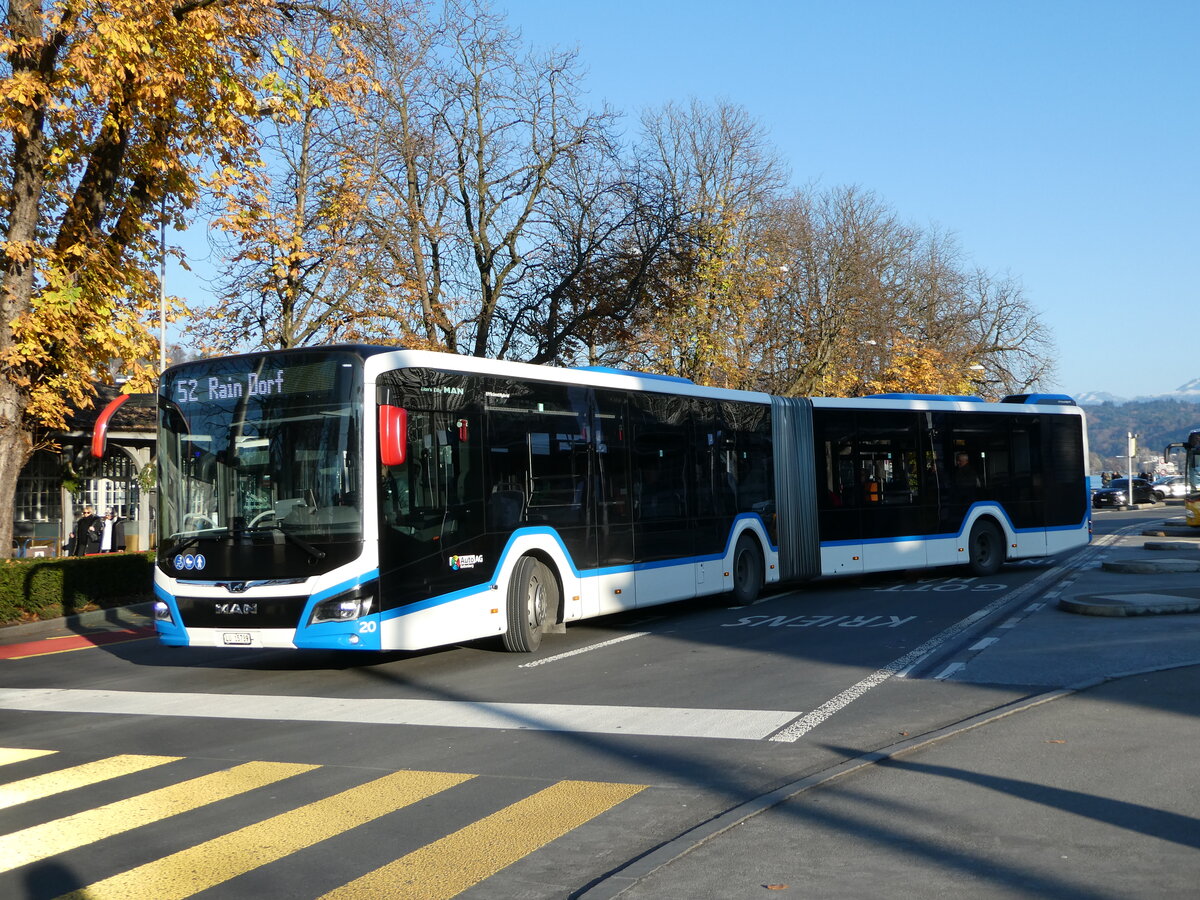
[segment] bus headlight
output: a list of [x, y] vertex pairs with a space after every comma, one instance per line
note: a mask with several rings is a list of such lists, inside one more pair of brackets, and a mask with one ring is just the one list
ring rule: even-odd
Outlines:
[[361, 593], [356, 591], [337, 596], [316, 605], [310, 619], [310, 624], [325, 622], [351, 621], [367, 615], [372, 611], [374, 604], [373, 594], [369, 592]]
[[155, 620], [164, 622], [173, 623], [173, 619], [169, 605], [162, 601], [155, 601], [153, 608], [153, 612]]

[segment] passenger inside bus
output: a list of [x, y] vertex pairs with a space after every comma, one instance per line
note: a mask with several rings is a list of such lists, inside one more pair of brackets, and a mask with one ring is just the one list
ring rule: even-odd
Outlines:
[[968, 502], [976, 498], [981, 483], [978, 471], [972, 462], [968, 453], [964, 451], [958, 451], [955, 456], [954, 483], [957, 499]]

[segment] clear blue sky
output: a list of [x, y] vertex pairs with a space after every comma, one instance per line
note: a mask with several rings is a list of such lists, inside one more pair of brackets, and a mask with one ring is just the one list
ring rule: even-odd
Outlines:
[[797, 184], [858, 185], [877, 194], [905, 220], [952, 231], [974, 264], [1019, 278], [1030, 301], [1053, 332], [1058, 349], [1057, 389], [1073, 393], [1098, 390], [1128, 397], [1167, 392], [1200, 375], [1200, 330], [1191, 319], [1200, 309], [1200, 8], [1198, 0], [1062, 2], [1058, 0], [740, 0], [610, 0], [567, 4], [559, 0], [494, 0], [533, 45], [579, 48], [591, 100], [606, 100], [629, 115], [632, 128], [641, 109], [675, 101], [727, 99], [748, 109], [767, 129]]
[[[739, 0], [606, 0], [590, 4], [557, 0], [492, 0], [531, 45], [578, 48], [590, 100], [624, 111], [632, 131], [642, 110], [674, 101], [725, 99], [743, 106], [763, 124], [798, 185], [856, 185], [874, 192], [906, 221], [952, 232], [974, 265], [1017, 278], [1055, 337], [1058, 362], [1055, 382], [1044, 387], [1074, 394], [1097, 390], [1125, 397], [1165, 393], [1200, 375], [1200, 234], [1200, 0]], [[202, 276], [220, 265], [194, 231], [179, 239], [193, 263], [194, 277], [172, 266], [167, 287], [198, 306], [209, 298]]]

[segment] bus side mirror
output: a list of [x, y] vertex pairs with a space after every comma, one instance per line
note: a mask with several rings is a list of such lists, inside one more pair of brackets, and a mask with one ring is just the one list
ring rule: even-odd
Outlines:
[[405, 463], [407, 447], [407, 412], [404, 408], [382, 403], [379, 408], [379, 443], [381, 463], [386, 466], [398, 466]]

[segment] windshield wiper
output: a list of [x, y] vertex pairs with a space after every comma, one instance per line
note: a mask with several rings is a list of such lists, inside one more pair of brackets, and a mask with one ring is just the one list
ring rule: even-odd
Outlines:
[[175, 555], [183, 552], [202, 540], [217, 539], [229, 536], [230, 532], [226, 529], [220, 529], [216, 530], [193, 533], [185, 537], [175, 536], [180, 542], [172, 551]]
[[270, 525], [242, 529], [228, 528], [208, 532], [193, 534], [185, 538], [172, 552], [178, 554], [183, 552], [202, 540], [218, 540], [224, 538], [235, 538], [242, 534], [249, 534], [270, 532], [280, 534], [287, 540], [306, 552], [315, 560], [321, 560], [327, 556], [326, 552], [316, 547], [307, 541], [287, 531], [278, 525]]
[[290, 533], [285, 530], [280, 526], [274, 526], [275, 530], [282, 534], [286, 540], [290, 541], [309, 554], [315, 560], [320, 560], [325, 558], [327, 554], [322, 550], [297, 536]]
[[179, 545], [175, 547], [173, 552], [176, 554], [182, 553], [198, 542], [200, 539], [200, 535], [192, 535], [184, 540]]
[[285, 530], [282, 526], [275, 524], [243, 529], [247, 533], [258, 533], [269, 532], [281, 534], [284, 538], [302, 549], [316, 560], [324, 559], [327, 553], [299, 537]]

